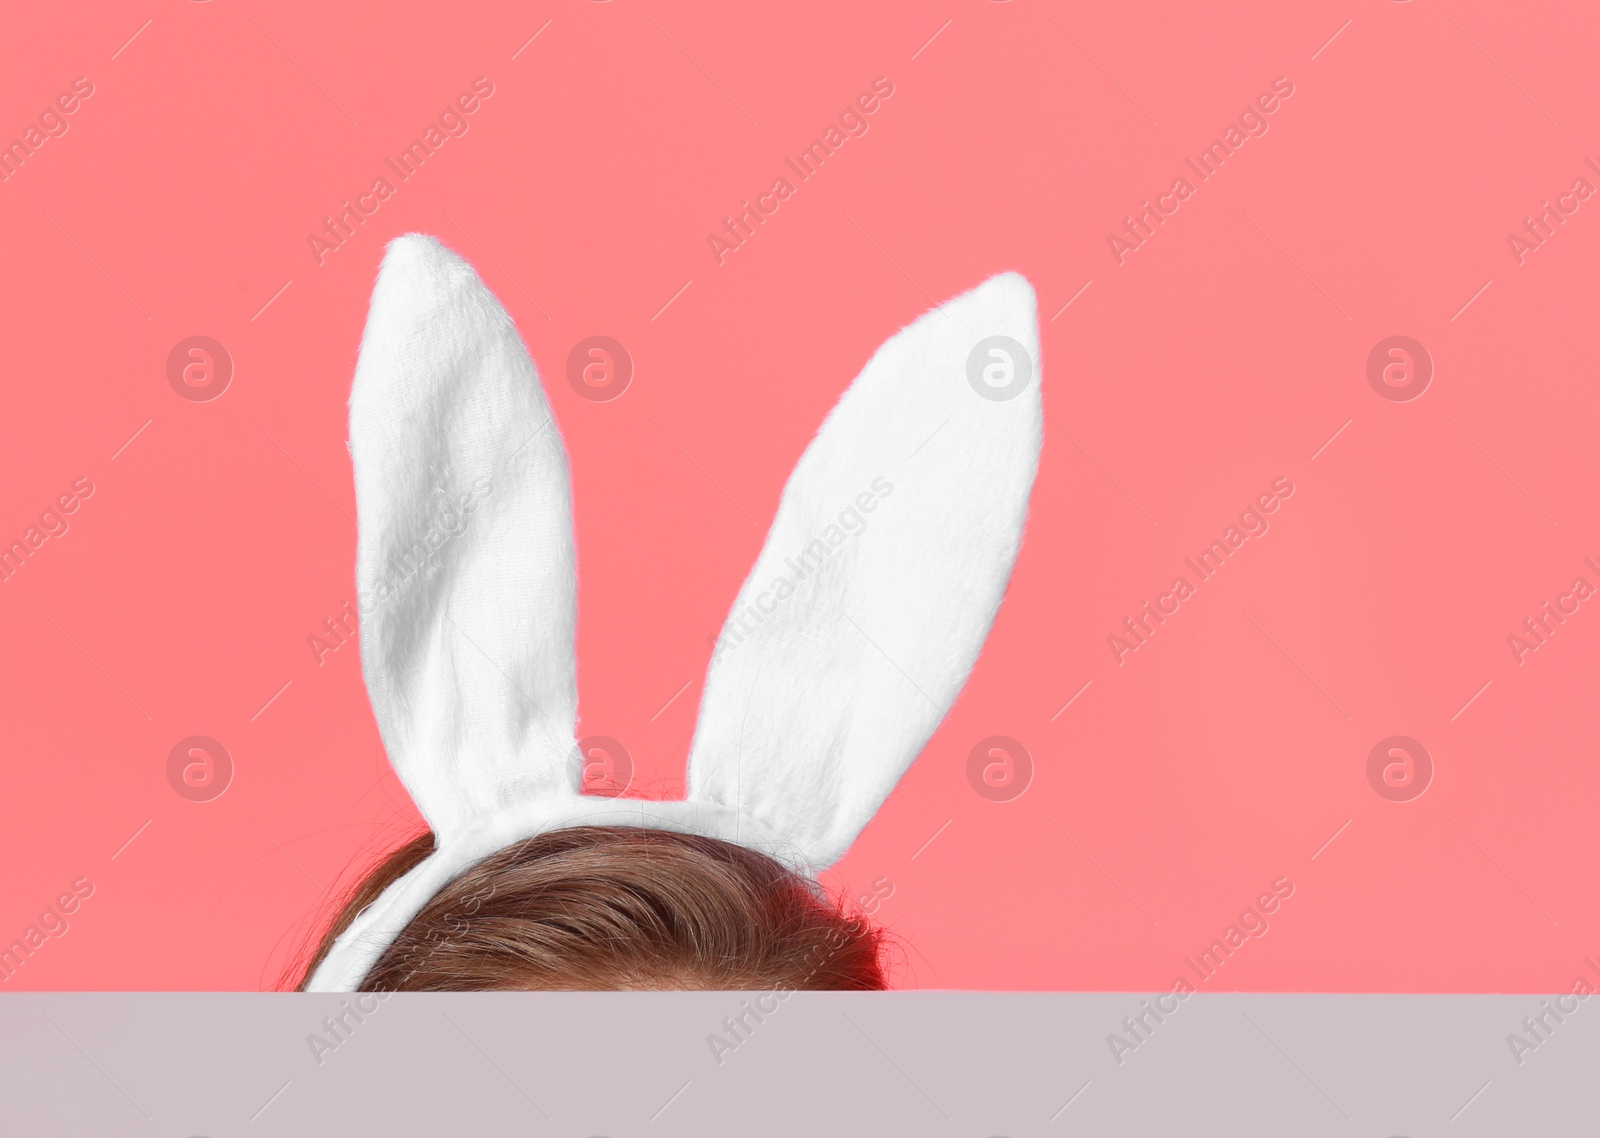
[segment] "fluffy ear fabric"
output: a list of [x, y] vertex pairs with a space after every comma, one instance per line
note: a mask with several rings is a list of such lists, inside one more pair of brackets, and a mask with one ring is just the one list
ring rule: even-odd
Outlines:
[[390, 761], [441, 843], [510, 801], [577, 793], [569, 762], [576, 714], [574, 559], [567, 460], [536, 371], [510, 318], [468, 265], [433, 238], [412, 234], [391, 241], [375, 285], [350, 399], [351, 448], [360, 521], [357, 564], [363, 671]]
[[1018, 549], [1043, 433], [1034, 291], [1020, 274], [1002, 274], [925, 315], [882, 345], [840, 401], [800, 460], [783, 494], [768, 540], [725, 625], [710, 670], [690, 760], [689, 798], [729, 806], [794, 844], [794, 859], [821, 869], [842, 855], [931, 736], [960, 690], [992, 624]]

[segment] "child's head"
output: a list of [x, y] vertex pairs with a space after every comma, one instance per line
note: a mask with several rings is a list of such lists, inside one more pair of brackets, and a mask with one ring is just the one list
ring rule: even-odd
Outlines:
[[[546, 833], [509, 847], [474, 865], [435, 895], [390, 944], [360, 983], [361, 990], [880, 989], [887, 987], [881, 956], [884, 933], [839, 909], [815, 883], [757, 852], [719, 840], [655, 830], [583, 826]], [[367, 904], [434, 850], [433, 834], [428, 832], [390, 855], [366, 877], [338, 914], [299, 981], [302, 988], [335, 939]]]

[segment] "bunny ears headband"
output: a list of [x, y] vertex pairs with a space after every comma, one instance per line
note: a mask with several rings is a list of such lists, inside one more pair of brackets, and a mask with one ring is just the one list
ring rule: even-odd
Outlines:
[[1035, 298], [1024, 277], [1004, 273], [924, 315], [881, 346], [831, 413], [791, 474], [764, 547], [724, 626], [706, 683], [681, 802], [584, 796], [576, 747], [575, 569], [567, 459], [533, 364], [508, 315], [471, 268], [434, 239], [412, 233], [390, 243], [375, 285], [350, 398], [351, 451], [360, 524], [357, 557], [363, 673], [390, 761], [435, 835], [435, 851], [365, 908], [336, 942], [307, 985], [310, 991], [354, 991], [391, 941], [444, 885], [480, 859], [530, 836], [575, 825], [635, 826], [702, 835], [750, 847], [812, 875], [841, 857], [936, 729], [967, 677], [995, 616], [1018, 549], [1042, 437]]

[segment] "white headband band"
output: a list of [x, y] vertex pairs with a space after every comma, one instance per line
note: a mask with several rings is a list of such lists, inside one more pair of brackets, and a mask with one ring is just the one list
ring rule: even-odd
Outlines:
[[1020, 274], [1002, 274], [923, 316], [881, 346], [828, 417], [790, 476], [765, 545], [724, 626], [707, 679], [682, 802], [581, 795], [576, 751], [575, 569], [567, 457], [533, 364], [508, 315], [467, 263], [432, 238], [411, 233], [390, 243], [375, 285], [350, 399], [351, 445], [359, 520], [357, 568], [362, 669], [391, 763], [436, 837], [435, 851], [368, 906], [336, 941], [308, 984], [309, 991], [354, 991], [394, 938], [445, 884], [488, 854], [535, 835], [574, 825], [635, 826], [714, 837], [765, 853], [812, 875], [841, 858], [936, 729], [965, 681], [995, 616], [1018, 550], [1042, 438], [1034, 291]]

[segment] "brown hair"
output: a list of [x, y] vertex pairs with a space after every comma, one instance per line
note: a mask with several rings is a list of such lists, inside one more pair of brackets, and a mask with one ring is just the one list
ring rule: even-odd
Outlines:
[[[705, 837], [634, 828], [575, 827], [536, 836], [499, 851], [468, 869], [432, 897], [373, 965], [359, 987], [364, 991], [700, 989], [886, 989], [884, 932], [843, 911], [816, 883], [749, 849]], [[302, 990], [341, 932], [392, 883], [424, 859], [434, 849], [434, 836], [427, 832], [390, 854], [358, 884], [330, 924], [296, 986]]]

